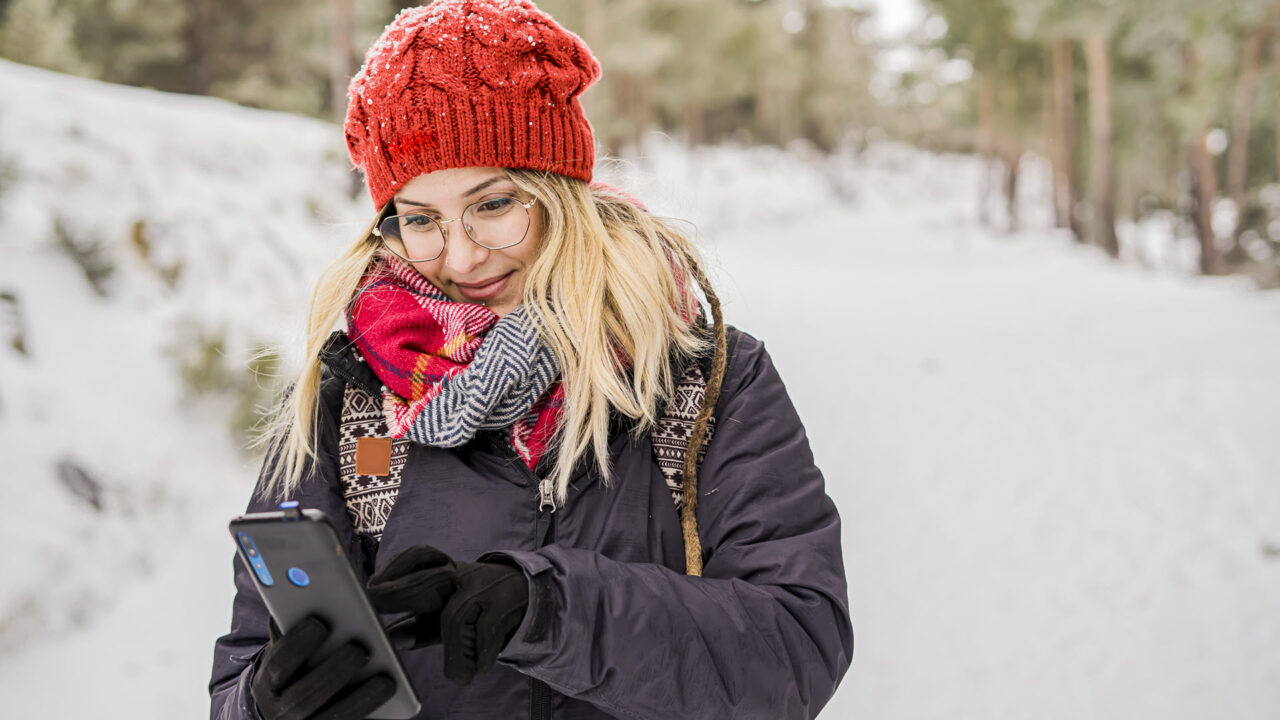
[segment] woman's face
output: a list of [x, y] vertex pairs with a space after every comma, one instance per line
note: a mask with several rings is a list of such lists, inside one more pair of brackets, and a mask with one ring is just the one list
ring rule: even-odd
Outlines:
[[[520, 304], [526, 274], [541, 248], [540, 206], [536, 203], [528, 209], [529, 225], [523, 241], [513, 246], [495, 250], [488, 249], [472, 241], [463, 230], [462, 221], [446, 222], [443, 226], [445, 237], [443, 252], [435, 260], [411, 263], [431, 284], [455, 301], [485, 305], [502, 317]], [[501, 168], [468, 167], [444, 169], [421, 175], [406, 183], [393, 197], [395, 215], [424, 214], [434, 219], [447, 221], [460, 217], [469, 205], [478, 201], [505, 196], [514, 197], [521, 203], [528, 203], [532, 198], [516, 186]], [[518, 236], [499, 244], [515, 242]], [[525, 212], [517, 206], [512, 212]]]

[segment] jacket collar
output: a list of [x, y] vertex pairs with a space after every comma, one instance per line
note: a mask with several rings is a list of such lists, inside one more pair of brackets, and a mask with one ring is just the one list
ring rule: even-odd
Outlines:
[[350, 383], [354, 384], [374, 396], [381, 396], [383, 383], [359, 354], [357, 350], [344, 331], [336, 330], [330, 334], [319, 354], [319, 359], [335, 375]]

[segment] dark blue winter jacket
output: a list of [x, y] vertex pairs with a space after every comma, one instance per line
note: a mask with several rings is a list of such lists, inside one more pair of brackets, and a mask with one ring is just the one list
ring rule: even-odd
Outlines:
[[[376, 567], [409, 546], [426, 542], [463, 561], [491, 554], [507, 556], [522, 566], [530, 583], [530, 605], [523, 622], [493, 669], [462, 688], [443, 677], [441, 645], [401, 653], [403, 663], [423, 704], [419, 718], [527, 718], [546, 709], [558, 720], [756, 718], [774, 720], [814, 717], [829, 700], [849, 666], [854, 647], [841, 549], [840, 518], [813, 458], [803, 425], [762, 342], [730, 327], [736, 336], [715, 414], [716, 430], [699, 472], [697, 513], [704, 563], [702, 577], [686, 576], [680, 520], [646, 434], [636, 439], [622, 422], [614, 422], [610, 449], [614, 479], [606, 488], [588, 457], [581, 460], [565, 506], [556, 509], [550, 532], [539, 510], [535, 477], [497, 432], [485, 432], [456, 450], [411, 444], [399, 493], [372, 561]], [[216, 641], [210, 690], [212, 719], [256, 718], [249, 683], [253, 659], [268, 640], [268, 614], [245, 568], [234, 559], [236, 590], [230, 632]], [[320, 462], [306, 474], [296, 499], [329, 514], [353, 558], [362, 550], [345, 511], [337, 471], [337, 430], [345, 379], [328, 364], [321, 390]], [[275, 509], [256, 494], [247, 511]], [[535, 535], [541, 530], [549, 543], [541, 547]]]

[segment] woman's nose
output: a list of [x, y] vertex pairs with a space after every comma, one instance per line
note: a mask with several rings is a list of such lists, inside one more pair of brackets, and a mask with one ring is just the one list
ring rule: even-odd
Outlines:
[[486, 260], [489, 250], [472, 241], [460, 225], [456, 225], [445, 230], [445, 237], [444, 262], [449, 269], [461, 275], [466, 275]]

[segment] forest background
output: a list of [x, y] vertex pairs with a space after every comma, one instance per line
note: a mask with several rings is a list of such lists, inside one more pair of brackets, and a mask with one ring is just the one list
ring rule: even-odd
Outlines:
[[[1125, 230], [1153, 222], [1179, 239], [1194, 240], [1201, 274], [1249, 274], [1264, 287], [1280, 287], [1280, 51], [1280, 3], [1264, 0], [1211, 3], [1182, 0], [923, 0], [917, 26], [894, 38], [875, 31], [871, 6], [852, 0], [546, 0], [539, 5], [587, 40], [606, 69], [602, 82], [583, 98], [605, 154], [623, 153], [651, 130], [667, 132], [689, 143], [807, 144], [821, 152], [858, 151], [879, 140], [895, 139], [931, 150], [981, 154], [990, 169], [975, 195], [986, 221], [1016, 230], [1019, 167], [1030, 152], [1052, 161], [1054, 184], [1051, 201], [1057, 225], [1114, 256], [1128, 253], [1149, 264], [1140, 247], [1126, 248]], [[337, 119], [345, 106], [346, 86], [365, 48], [399, 9], [416, 3], [280, 0], [0, 0], [0, 57], [131, 86], [223, 97], [244, 105]], [[1007, 211], [992, 217], [989, 196], [1002, 192]]]

